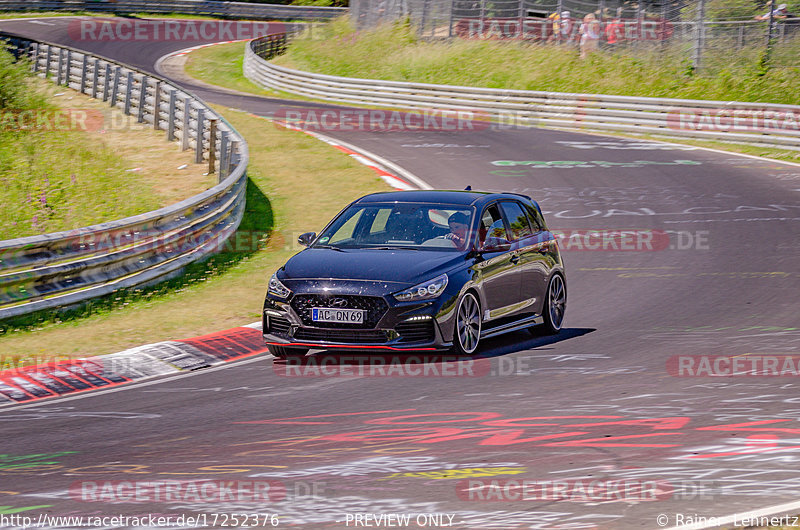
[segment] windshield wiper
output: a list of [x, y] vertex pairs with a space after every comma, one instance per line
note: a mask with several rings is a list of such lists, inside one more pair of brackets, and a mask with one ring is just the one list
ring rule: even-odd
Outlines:
[[341, 252], [345, 252], [342, 248], [330, 245], [315, 245], [311, 248], [319, 248], [330, 249], [335, 250]]
[[416, 251], [420, 250], [419, 248], [406, 246], [381, 246], [379, 247], [364, 247], [367, 248], [377, 250], [412, 250]]

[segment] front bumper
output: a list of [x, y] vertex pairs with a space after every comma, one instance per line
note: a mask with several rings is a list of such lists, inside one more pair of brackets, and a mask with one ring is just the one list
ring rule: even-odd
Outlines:
[[[285, 302], [269, 296], [265, 301], [262, 319], [264, 340], [270, 345], [317, 349], [351, 350], [363, 352], [374, 351], [436, 351], [449, 349], [453, 343], [445, 339], [449, 317], [449, 311], [442, 312], [442, 300], [435, 301], [402, 303], [386, 297], [320, 294], [294, 294]], [[325, 307], [331, 298], [344, 298], [348, 300], [348, 307], [355, 308], [368, 307], [364, 325], [348, 324], [333, 324], [310, 321], [308, 307]], [[377, 299], [365, 302], [366, 298]]]

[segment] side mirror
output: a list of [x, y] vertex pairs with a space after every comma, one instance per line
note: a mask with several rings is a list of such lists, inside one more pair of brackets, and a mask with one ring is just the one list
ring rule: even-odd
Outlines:
[[316, 237], [316, 232], [308, 232], [301, 234], [298, 238], [298, 243], [302, 245], [307, 247], [313, 242]]

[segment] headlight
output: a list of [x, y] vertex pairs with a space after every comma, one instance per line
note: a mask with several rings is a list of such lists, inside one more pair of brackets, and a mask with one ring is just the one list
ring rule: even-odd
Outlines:
[[268, 293], [280, 298], [287, 298], [292, 292], [287, 288], [279, 281], [277, 277], [277, 273], [274, 273], [270, 279], [268, 289]]
[[444, 290], [448, 282], [448, 278], [446, 274], [442, 274], [434, 279], [421, 283], [413, 287], [394, 294], [394, 297], [399, 301], [408, 301], [430, 299], [438, 297]]

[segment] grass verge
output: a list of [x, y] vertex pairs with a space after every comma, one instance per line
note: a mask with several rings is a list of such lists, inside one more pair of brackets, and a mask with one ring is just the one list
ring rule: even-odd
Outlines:
[[163, 131], [157, 131], [101, 101], [43, 80], [32, 80], [28, 85], [46, 101], [33, 109], [32, 116], [63, 116], [64, 127], [58, 127], [56, 118], [48, 119], [54, 130], [45, 125], [33, 130], [15, 130], [15, 126], [24, 122], [18, 110], [0, 110], [0, 171], [0, 238], [7, 239], [73, 229], [151, 211], [200, 193], [216, 184], [215, 177], [204, 176], [208, 166], [196, 164], [190, 151], [181, 152], [176, 143], [166, 142]]
[[[331, 102], [313, 99], [284, 92], [269, 91], [256, 85], [244, 76], [241, 66], [246, 43], [230, 43], [217, 45], [197, 50], [188, 54], [186, 72], [193, 77], [211, 82], [219, 86], [248, 93], [308, 101], [317, 101], [331, 104]], [[690, 139], [686, 138], [667, 138], [651, 135], [636, 135], [620, 133], [604, 132], [603, 136], [629, 137], [639, 139], [665, 140], [670, 142], [709, 148], [793, 162], [800, 162], [800, 152], [781, 148]], [[275, 62], [280, 62], [284, 58], [279, 58]], [[286, 65], [292, 67], [297, 67], [297, 65]]]
[[800, 104], [800, 68], [796, 59], [800, 54], [800, 36], [782, 43], [773, 50], [772, 63], [783, 67], [764, 70], [759, 64], [761, 49], [757, 46], [737, 50], [732, 46], [715, 55], [709, 52], [705, 55], [703, 75], [693, 75], [689, 50], [684, 45], [672, 44], [626, 48], [616, 52], [598, 51], [581, 60], [576, 47], [534, 44], [522, 41], [471, 40], [427, 41], [418, 40], [409, 24], [397, 23], [365, 31], [355, 31], [347, 18], [340, 18], [293, 41], [286, 55], [276, 59], [275, 63], [318, 73], [342, 76], [497, 88], [702, 99], [734, 100]]
[[246, 42], [238, 42], [211, 46], [193, 51], [187, 55], [187, 60], [184, 68], [186, 73], [196, 79], [211, 83], [221, 87], [248, 93], [274, 97], [274, 93], [257, 85], [245, 77], [243, 73], [243, 64]]
[[151, 342], [195, 336], [259, 320], [267, 279], [284, 261], [298, 250], [295, 240], [299, 233], [319, 229], [348, 202], [364, 194], [389, 189], [373, 171], [355, 162], [352, 158], [305, 134], [278, 128], [263, 119], [220, 107], [216, 107], [249, 142], [251, 160], [249, 173], [248, 210], [242, 226], [235, 236], [247, 241], [261, 240], [260, 247], [249, 252], [225, 252], [194, 268], [186, 275], [154, 288], [122, 293], [78, 310], [72, 315], [63, 315], [9, 329], [0, 338], [2, 354], [14, 362], [19, 359], [35, 362], [65, 356], [72, 357], [108, 353]]

